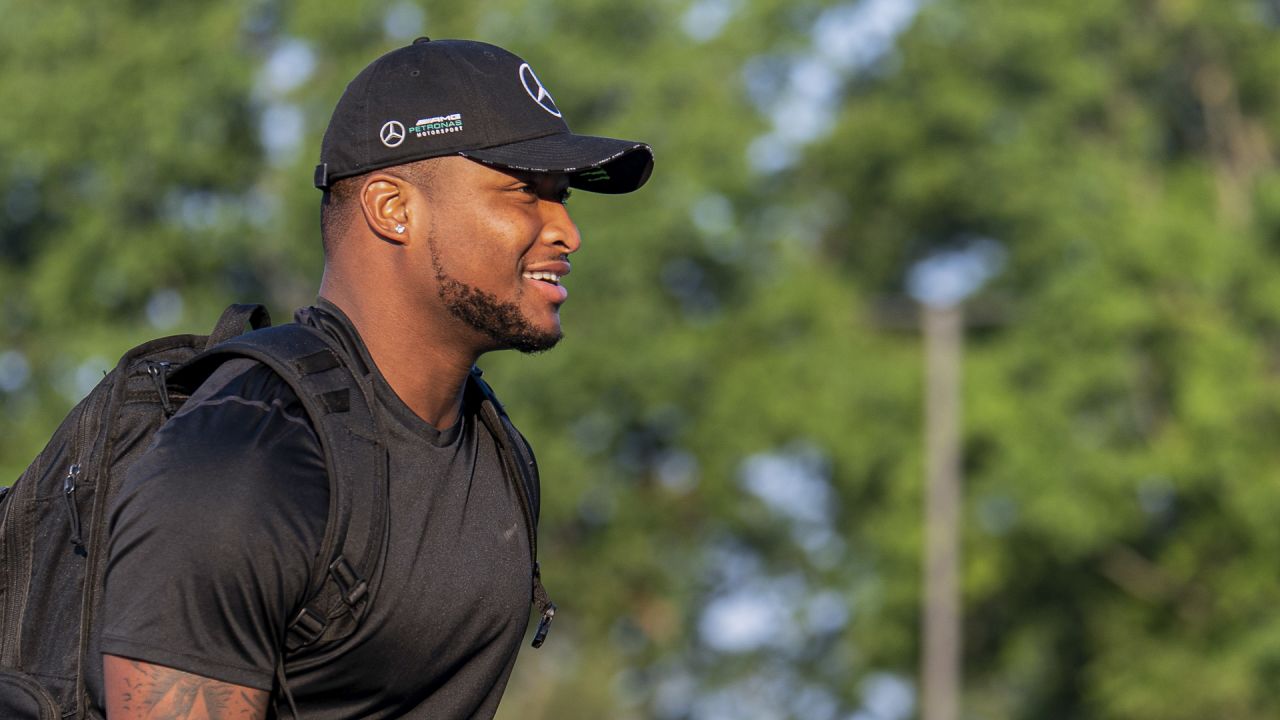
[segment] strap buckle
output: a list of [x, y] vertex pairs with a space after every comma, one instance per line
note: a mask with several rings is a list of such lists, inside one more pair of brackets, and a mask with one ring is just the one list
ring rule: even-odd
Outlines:
[[366, 581], [357, 575], [344, 556], [340, 556], [329, 565], [329, 573], [338, 586], [343, 602], [352, 607], [359, 603], [368, 593], [368, 585]]
[[294, 651], [300, 648], [313, 643], [321, 637], [328, 624], [327, 618], [318, 612], [309, 607], [304, 606], [289, 625], [286, 642], [286, 648], [290, 651]]

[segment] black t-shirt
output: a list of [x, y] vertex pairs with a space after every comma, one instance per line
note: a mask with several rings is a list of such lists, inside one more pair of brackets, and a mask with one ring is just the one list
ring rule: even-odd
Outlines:
[[[304, 603], [327, 520], [328, 481], [319, 441], [299, 401], [284, 381], [254, 360], [225, 363], [157, 434], [153, 445], [130, 470], [112, 514], [103, 617], [103, 651], [254, 688], [270, 689], [287, 624]], [[302, 717], [319, 719], [380, 718], [492, 718], [527, 628], [532, 583], [530, 551], [519, 494], [503, 474], [496, 443], [477, 415], [479, 398], [467, 397], [460, 422], [440, 432], [414, 415], [380, 376], [349, 323], [336, 308], [322, 301], [309, 320], [335, 336], [371, 371], [390, 455], [389, 540], [385, 559], [370, 583], [378, 590], [361, 626], [352, 637], [323, 646], [311, 646], [284, 657], [289, 686]]]

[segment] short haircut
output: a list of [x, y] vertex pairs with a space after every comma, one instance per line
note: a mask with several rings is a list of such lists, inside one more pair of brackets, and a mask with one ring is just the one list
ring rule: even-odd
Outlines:
[[[321, 228], [324, 256], [327, 261], [337, 244], [357, 217], [361, 216], [360, 195], [370, 173], [336, 181], [324, 191], [321, 203]], [[381, 171], [398, 177], [413, 184], [429, 195], [438, 167], [433, 158], [391, 167]]]

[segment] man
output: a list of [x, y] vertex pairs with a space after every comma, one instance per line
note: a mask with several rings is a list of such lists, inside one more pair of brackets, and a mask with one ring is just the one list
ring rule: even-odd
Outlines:
[[352, 81], [335, 109], [323, 142], [315, 184], [325, 190], [322, 213], [325, 266], [318, 304], [298, 317], [337, 340], [354, 366], [371, 379], [390, 458], [388, 540], [366, 616], [349, 637], [287, 651], [289, 623], [305, 601], [329, 512], [329, 483], [317, 433], [289, 386], [265, 366], [244, 358], [226, 363], [192, 396], [131, 470], [113, 512], [103, 616], [104, 697], [109, 718], [262, 718], [274, 713], [310, 718], [492, 718], [527, 627], [532, 578], [528, 521], [519, 493], [503, 475], [498, 439], [477, 418], [478, 397], [468, 379], [479, 355], [508, 347], [528, 352], [550, 349], [562, 335], [558, 310], [568, 294], [562, 284], [581, 239], [564, 205], [570, 188], [619, 194], [640, 188], [652, 170], [652, 151], [643, 143], [572, 135], [551, 95], [526, 62], [498, 47], [470, 41], [421, 40], [378, 58]]

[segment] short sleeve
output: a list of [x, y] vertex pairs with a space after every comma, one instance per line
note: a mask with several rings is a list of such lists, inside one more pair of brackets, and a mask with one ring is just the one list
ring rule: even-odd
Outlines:
[[322, 539], [328, 509], [328, 480], [320, 444], [301, 404], [286, 383], [266, 367], [245, 359], [226, 363], [157, 434], [152, 445], [131, 468], [110, 511], [109, 543], [103, 607], [102, 651], [250, 687], [269, 690], [288, 620], [304, 599]]

